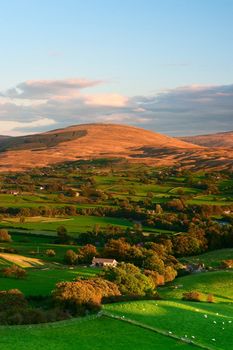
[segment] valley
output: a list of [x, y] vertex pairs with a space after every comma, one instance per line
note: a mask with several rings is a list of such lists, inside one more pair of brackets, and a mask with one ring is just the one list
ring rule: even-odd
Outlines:
[[[0, 247], [0, 287], [5, 291], [19, 290], [25, 297], [29, 306], [35, 314], [32, 323], [44, 323], [40, 325], [21, 325], [19, 330], [16, 325], [9, 328], [9, 324], [21, 324], [27, 321], [8, 317], [0, 328], [0, 334], [6, 347], [10, 349], [16, 344], [21, 349], [33, 346], [36, 350], [43, 342], [41, 338], [50, 336], [50, 347], [58, 349], [73, 348], [68, 339], [80, 341], [80, 349], [89, 349], [95, 336], [95, 348], [99, 349], [110, 341], [113, 349], [126, 349], [130, 340], [135, 348], [151, 349], [152, 341], [162, 350], [201, 348], [212, 350], [229, 349], [228, 345], [231, 340], [232, 325], [233, 277], [230, 263], [233, 259], [232, 227], [233, 195], [233, 180], [231, 171], [208, 172], [171, 167], [157, 167], [118, 158], [101, 158], [97, 159], [69, 161], [52, 166], [21, 172], [1, 173], [0, 178], [1, 185], [0, 200], [0, 234], [1, 238]], [[145, 283], [153, 284], [154, 292], [137, 288], [133, 276], [127, 282], [127, 288], [119, 285], [122, 296], [109, 297], [111, 301], [106, 300], [97, 312], [86, 304], [86, 317], [81, 309], [75, 313], [67, 306], [68, 317], [55, 311], [51, 297], [61, 283], [93, 283], [108, 277], [108, 270], [90, 266], [94, 255], [116, 259], [123, 279], [123, 268], [138, 269]], [[184, 300], [184, 295], [192, 293], [196, 299]], [[149, 288], [149, 284], [143, 287], [140, 281], [140, 288]], [[21, 333], [25, 333], [25, 338], [22, 342]], [[203, 331], [208, 324], [209, 332]], [[202, 265], [202, 271], [195, 272]], [[103, 326], [104, 331], [96, 331]], [[195, 270], [190, 272], [189, 267]]]

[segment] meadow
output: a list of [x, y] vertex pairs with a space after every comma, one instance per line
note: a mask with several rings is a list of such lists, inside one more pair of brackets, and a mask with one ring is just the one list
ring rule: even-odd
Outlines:
[[211, 304], [194, 302], [174, 301], [138, 301], [136, 302], [119, 303], [105, 306], [107, 313], [113, 316], [121, 317], [126, 322], [135, 322], [142, 325], [154, 328], [158, 331], [164, 332], [168, 335], [174, 335], [185, 340], [189, 340], [198, 345], [203, 346], [207, 349], [230, 350], [232, 345], [233, 318], [232, 314], [233, 310], [232, 306], [224, 304]]
[[55, 287], [56, 283], [63, 281], [71, 281], [78, 277], [84, 277], [86, 278], [95, 276], [99, 271], [98, 269], [80, 267], [74, 268], [60, 268], [53, 265], [49, 265], [45, 264], [44, 267], [38, 269], [34, 268], [27, 268], [27, 275], [25, 279], [21, 279], [7, 278], [0, 277], [0, 285], [2, 290], [7, 290], [16, 288], [20, 290], [27, 296], [50, 296], [51, 292]]
[[181, 299], [184, 292], [186, 292], [194, 290], [202, 293], [202, 300], [206, 301], [208, 294], [212, 294], [214, 298], [215, 302], [233, 303], [233, 271], [229, 270], [225, 270], [223, 271], [216, 271], [210, 272], [196, 273], [182, 277], [176, 278], [173, 282], [166, 286], [159, 288], [159, 292], [162, 298], [169, 299]]
[[[232, 179], [203, 173], [178, 173], [173, 170], [151, 168], [141, 165], [109, 166], [103, 167], [84, 165], [77, 168], [68, 164], [28, 175], [9, 175], [9, 183], [2, 179], [2, 189], [8, 193], [0, 193], [1, 212], [0, 219], [0, 228], [7, 228], [13, 240], [6, 242], [0, 242], [0, 269], [9, 266], [13, 263], [26, 269], [27, 273], [26, 278], [21, 279], [0, 277], [0, 290], [19, 289], [28, 297], [49, 297], [59, 281], [72, 281], [77, 277], [88, 278], [96, 276], [102, 270], [90, 268], [88, 264], [68, 266], [64, 262], [64, 254], [71, 249], [77, 254], [82, 243], [78, 238], [82, 234], [105, 228], [113, 226], [119, 227], [125, 236], [128, 228], [133, 235], [138, 227], [142, 234], [134, 244], [139, 246], [148, 239], [165, 237], [170, 239], [188, 232], [188, 225], [194, 216], [199, 219], [199, 209], [204, 206], [217, 207], [220, 211], [208, 212], [208, 220], [215, 224], [217, 219], [224, 218], [224, 212], [220, 209], [233, 205]], [[47, 350], [79, 349], [83, 350], [98, 349], [136, 349], [150, 350], [154, 348], [160, 350], [187, 349], [230, 350], [233, 328], [233, 270], [220, 270], [221, 261], [225, 259], [233, 259], [233, 247], [210, 251], [200, 255], [180, 257], [180, 262], [184, 264], [203, 263], [213, 271], [193, 274], [177, 278], [163, 286], [156, 288], [162, 300], [146, 300], [105, 304], [101, 313], [83, 318], [76, 318], [51, 324], [7, 327], [0, 325], [0, 344], [5, 349], [39, 349], [43, 347]], [[194, 291], [201, 292], [201, 302], [186, 302], [182, 300], [183, 292]], [[90, 213], [89, 209], [102, 209], [107, 207], [122, 210], [123, 215], [114, 217], [98, 211]], [[70, 238], [66, 241], [58, 241], [57, 228], [64, 225]], [[99, 244], [98, 240], [95, 245], [101, 255], [106, 242]], [[55, 256], [51, 257], [46, 254], [47, 249], [55, 250]], [[214, 303], [206, 303], [208, 294], [213, 295]], [[15, 196], [8, 192], [19, 188], [19, 194]], [[177, 201], [181, 208], [171, 205]], [[68, 214], [69, 210], [76, 210], [75, 214]], [[156, 221], [161, 213], [161, 222]], [[79, 209], [84, 209], [81, 216]]]
[[93, 319], [88, 317], [85, 319], [75, 319], [63, 322], [58, 322], [54, 324], [27, 326], [0, 327], [0, 333], [1, 345], [4, 349], [15, 350], [15, 349], [26, 350], [30, 349], [39, 350], [42, 348], [46, 350], [89, 350], [93, 349], [98, 350], [106, 349], [121, 350], [128, 350], [130, 348], [137, 350], [151, 350], [153, 345], [156, 349], [163, 350], [179, 350], [198, 349], [198, 347], [192, 346], [155, 332], [130, 324], [114, 319], [103, 317], [96, 317]]

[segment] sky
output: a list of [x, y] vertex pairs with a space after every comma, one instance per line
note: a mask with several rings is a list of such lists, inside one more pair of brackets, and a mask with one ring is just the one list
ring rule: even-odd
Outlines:
[[20, 135], [39, 132], [71, 125], [85, 123], [112, 123], [133, 125], [173, 136], [191, 135], [233, 130], [233, 0], [55, 0], [0, 0], [0, 78], [0, 135]]

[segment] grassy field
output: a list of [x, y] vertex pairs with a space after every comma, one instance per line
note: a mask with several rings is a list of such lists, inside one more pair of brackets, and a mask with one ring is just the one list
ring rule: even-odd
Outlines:
[[233, 307], [223, 304], [212, 304], [177, 301], [139, 301], [135, 302], [119, 303], [105, 306], [105, 310], [111, 315], [116, 315], [122, 317], [126, 320], [131, 320], [150, 327], [153, 327], [158, 330], [164, 331], [168, 334], [172, 334], [182, 338], [191, 340], [196, 343], [207, 347], [214, 350], [230, 350], [232, 346], [233, 316]]
[[122, 218], [99, 217], [93, 216], [73, 216], [75, 217], [63, 218], [65, 219], [57, 218], [48, 218], [40, 217], [26, 218], [26, 223], [20, 223], [18, 218], [14, 218], [5, 220], [1, 222], [1, 227], [7, 227], [25, 229], [33, 231], [42, 232], [46, 232], [50, 234], [55, 234], [58, 227], [62, 225], [66, 227], [68, 233], [74, 236], [82, 232], [85, 232], [93, 229], [94, 225], [106, 226], [109, 225], [116, 225], [125, 228], [133, 225], [129, 220]]
[[233, 271], [227, 271], [218, 271], [202, 273], [198, 273], [177, 278], [168, 286], [160, 287], [159, 292], [163, 298], [170, 299], [181, 299], [183, 293], [189, 291], [193, 290], [198, 291], [204, 294], [203, 298], [205, 301], [208, 294], [214, 294], [215, 301], [233, 303]]
[[80, 319], [53, 324], [33, 326], [0, 327], [1, 348], [11, 350], [26, 350], [30, 349], [37, 350], [43, 349], [48, 350], [106, 350], [111, 348], [113, 350], [126, 350], [130, 349], [139, 350], [150, 350], [154, 349], [163, 350], [178, 350], [199, 349], [197, 347], [186, 344], [168, 337], [137, 326], [112, 319], [101, 317], [102, 318], [79, 320]]
[[206, 267], [207, 266], [214, 267], [218, 267], [220, 266], [222, 261], [224, 260], [233, 259], [233, 249], [231, 248], [227, 248], [229, 249], [224, 249], [216, 250], [205, 253], [201, 255], [196, 256], [188, 257], [181, 259], [182, 262], [187, 263], [204, 263]]
[[56, 268], [53, 266], [45, 265], [44, 268], [39, 269], [27, 268], [27, 277], [24, 279], [6, 278], [0, 277], [0, 282], [1, 290], [7, 290], [16, 288], [22, 291], [26, 296], [31, 295], [35, 296], [37, 295], [41, 295], [45, 296], [49, 295], [54, 288], [56, 284], [61, 281], [70, 281], [77, 277], [88, 277], [93, 276], [99, 272], [98, 269], [79, 267], [73, 269], [65, 268]]

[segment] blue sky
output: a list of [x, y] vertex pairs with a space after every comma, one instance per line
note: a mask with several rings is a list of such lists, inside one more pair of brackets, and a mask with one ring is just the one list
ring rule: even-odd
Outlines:
[[[115, 122], [132, 124], [173, 135], [221, 131], [233, 129], [232, 101], [233, 51], [232, 41], [233, 31], [233, 1], [229, 0], [80, 0], [9, 0], [1, 2], [0, 35], [1, 50], [0, 113], [0, 133], [19, 134], [46, 130], [53, 127], [85, 122]], [[15, 89], [17, 93], [11, 93]]]

